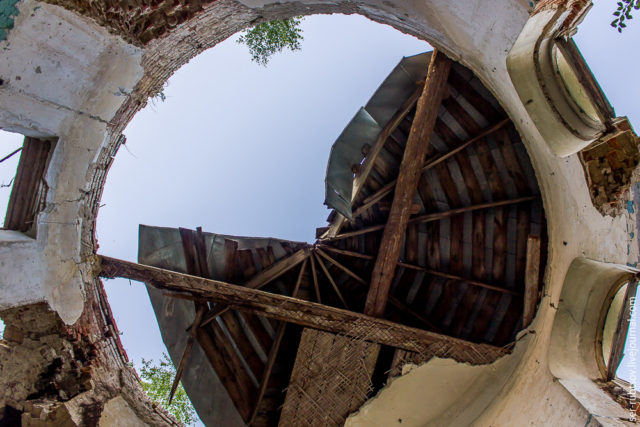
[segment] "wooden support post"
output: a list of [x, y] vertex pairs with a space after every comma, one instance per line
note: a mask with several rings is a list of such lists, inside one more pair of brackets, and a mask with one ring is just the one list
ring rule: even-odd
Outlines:
[[425, 85], [421, 96], [417, 103], [416, 112], [401, 163], [390, 213], [383, 234], [375, 265], [373, 270], [370, 288], [365, 305], [364, 313], [379, 317], [383, 315], [386, 307], [389, 291], [402, 245], [405, 231], [409, 221], [410, 212], [416, 190], [418, 185], [422, 167], [434, 128], [437, 115], [444, 93], [451, 65], [451, 61], [438, 51], [434, 49], [429, 67]]
[[523, 328], [528, 326], [534, 318], [538, 297], [539, 284], [540, 254], [541, 244], [540, 237], [529, 235], [527, 241], [525, 276], [525, 285], [523, 307]]
[[482, 361], [493, 361], [510, 351], [485, 344], [478, 344], [436, 333], [410, 327], [374, 317], [307, 301], [230, 284], [220, 281], [202, 278], [103, 256], [98, 256], [100, 263], [100, 275], [107, 278], [122, 277], [146, 283], [157, 288], [192, 294], [197, 299], [205, 299], [228, 305], [233, 309], [285, 321], [312, 328], [362, 339], [362, 332], [367, 331], [366, 340], [419, 353], [429, 351], [434, 343], [446, 343], [446, 357], [451, 357], [458, 361], [475, 361], [478, 355], [482, 355]]

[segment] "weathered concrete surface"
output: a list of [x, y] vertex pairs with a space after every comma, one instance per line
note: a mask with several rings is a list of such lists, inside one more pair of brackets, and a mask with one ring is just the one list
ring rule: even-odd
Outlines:
[[[418, 1], [383, 1], [373, 0], [324, 2], [314, 1], [294, 2], [218, 0], [140, 48], [129, 44], [91, 19], [62, 8], [33, 0], [23, 0], [17, 4], [19, 11], [5, 41], [0, 41], [0, 127], [29, 135], [59, 138], [47, 176], [49, 190], [46, 209], [38, 216], [38, 236], [31, 241], [10, 232], [0, 232], [0, 309], [4, 318], [8, 309], [44, 301], [58, 317], [50, 334], [39, 333], [37, 325], [27, 322], [22, 330], [28, 339], [14, 339], [1, 346], [2, 369], [14, 369], [11, 374], [0, 376], [0, 386], [11, 393], [2, 398], [21, 406], [26, 418], [39, 418], [38, 411], [65, 422], [84, 413], [82, 402], [98, 420], [108, 402], [120, 395], [145, 424], [170, 424], [145, 402], [133, 376], [116, 361], [118, 350], [99, 350], [94, 363], [106, 367], [92, 370], [93, 389], [80, 392], [66, 403], [63, 396], [55, 394], [46, 410], [33, 407], [26, 397], [43, 388], [36, 384], [53, 357], [68, 358], [71, 341], [63, 331], [69, 327], [81, 342], [96, 345], [106, 333], [98, 318], [106, 311], [93, 300], [97, 287], [87, 257], [97, 249], [93, 231], [103, 181], [123, 128], [172, 73], [199, 53], [245, 27], [265, 19], [316, 13], [359, 13], [426, 40], [473, 70], [503, 105], [523, 137], [539, 181], [547, 217], [549, 241], [545, 291], [538, 314], [529, 329], [534, 331], [519, 342], [513, 354], [490, 366], [473, 368], [435, 359], [400, 378], [348, 422], [353, 425], [370, 425], [372, 416], [396, 422], [410, 412], [416, 425], [435, 424], [520, 425], [524, 422], [536, 424], [585, 424], [590, 412], [550, 373], [550, 338], [566, 274], [575, 257], [585, 257], [609, 263], [635, 264], [638, 259], [635, 213], [627, 210], [615, 217], [603, 216], [593, 205], [578, 155], [556, 158], [523, 104], [507, 72], [506, 57], [529, 18], [530, 3], [522, 0]], [[26, 371], [23, 377], [7, 362], [20, 354]], [[56, 340], [55, 355], [37, 355], [50, 338]], [[457, 393], [435, 393], [448, 385]], [[74, 370], [70, 361], [62, 371]], [[93, 399], [93, 407], [82, 399]]]
[[47, 208], [38, 217], [38, 234], [35, 240], [14, 239], [14, 235], [3, 233], [0, 243], [0, 267], [4, 272], [0, 287], [0, 309], [46, 300], [67, 323], [73, 323], [82, 313], [84, 286], [80, 266], [80, 236], [83, 220], [83, 203], [89, 188], [86, 178], [88, 170], [104, 141], [107, 124], [142, 73], [140, 65], [141, 51], [124, 43], [90, 21], [57, 7], [26, 0], [18, 4], [19, 14], [15, 19], [15, 27], [0, 47], [3, 51], [0, 63], [0, 73], [3, 83], [0, 87], [0, 125], [3, 129], [35, 136], [59, 136], [46, 178], [50, 189], [47, 199]]
[[103, 427], [141, 427], [146, 425], [137, 416], [126, 401], [121, 397], [119, 396], [108, 401], [105, 405], [102, 414], [98, 423], [98, 426]]
[[132, 422], [139, 418], [139, 425], [177, 425], [174, 419], [158, 408], [144, 395], [135, 373], [114, 350], [113, 343], [110, 339], [117, 329], [109, 328], [100, 319], [102, 315], [97, 308], [99, 303], [90, 297], [81, 319], [72, 326], [65, 325], [57, 314], [42, 303], [1, 311], [0, 315], [6, 324], [4, 337], [0, 344], [0, 418], [13, 411], [25, 426], [87, 426], [98, 425], [119, 425], [109, 423], [114, 417], [114, 411], [136, 414], [125, 418]]

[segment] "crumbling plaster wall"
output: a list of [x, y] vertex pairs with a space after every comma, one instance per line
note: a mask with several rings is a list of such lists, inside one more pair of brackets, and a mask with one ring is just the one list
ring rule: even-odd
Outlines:
[[[121, 142], [120, 135], [127, 123], [173, 72], [193, 57], [246, 26], [265, 19], [315, 13], [359, 13], [422, 38], [472, 69], [498, 98], [521, 132], [540, 182], [548, 222], [549, 256], [545, 277], [546, 289], [539, 313], [529, 329], [534, 331], [519, 342], [513, 354], [487, 367], [449, 366], [452, 377], [461, 377], [454, 400], [467, 403], [455, 420], [480, 424], [517, 425], [524, 420], [541, 423], [557, 420], [559, 406], [568, 422], [583, 422], [589, 415], [551, 375], [548, 360], [549, 337], [566, 272], [574, 257], [582, 256], [612, 263], [635, 263], [638, 258], [637, 244], [631, 233], [635, 233], [635, 214], [628, 211], [617, 217], [603, 216], [593, 207], [578, 155], [560, 159], [551, 153], [517, 95], [506, 68], [506, 56], [528, 18], [532, 4], [523, 0], [423, 1], [338, 1], [330, 4], [318, 1], [289, 2], [220, 0], [202, 4], [201, 10], [157, 39], [130, 39], [131, 45], [119, 37], [119, 27], [108, 22], [77, 15], [71, 0], [54, 1], [70, 9], [31, 0], [17, 2], [19, 12], [6, 40], [0, 42], [0, 127], [34, 136], [54, 136], [59, 138], [47, 177], [50, 188], [46, 210], [38, 216], [38, 237], [33, 241], [6, 230], [0, 233], [0, 311], [44, 301], [64, 322], [55, 326], [93, 324], [96, 320], [80, 316], [98, 308], [86, 304], [95, 286], [88, 257], [97, 249], [93, 230], [101, 188], [111, 157]], [[350, 421], [355, 425], [367, 425], [366, 411], [382, 407], [391, 417], [412, 410], [419, 414], [429, 405], [424, 390], [435, 389], [443, 361], [434, 360], [394, 382], [390, 388], [397, 397], [412, 389], [425, 399], [406, 400], [404, 408], [386, 404], [383, 393]], [[421, 415], [415, 426], [427, 422], [446, 423], [452, 413], [445, 400], [439, 406], [445, 412]], [[138, 415], [162, 424], [147, 408], [133, 407]], [[31, 349], [32, 341], [13, 341], [12, 351]], [[96, 397], [102, 404], [117, 397], [117, 393]], [[93, 382], [109, 384], [110, 380], [93, 373]], [[14, 375], [25, 391], [31, 380]], [[131, 390], [127, 403], [133, 406], [138, 396]], [[33, 361], [36, 371], [42, 374], [45, 363]], [[97, 358], [109, 360], [115, 356], [100, 352]], [[96, 341], [103, 332], [93, 333]]]

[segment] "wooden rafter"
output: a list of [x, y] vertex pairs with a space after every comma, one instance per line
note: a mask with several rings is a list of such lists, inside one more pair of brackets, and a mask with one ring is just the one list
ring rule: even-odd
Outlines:
[[[259, 273], [248, 281], [244, 286], [253, 289], [259, 289], [265, 286], [291, 269], [307, 258], [310, 254], [309, 249], [306, 247], [299, 250], [290, 256], [282, 259], [269, 268]], [[218, 305], [206, 315], [202, 323], [202, 326], [206, 326], [217, 317], [222, 315], [227, 312], [228, 312], [229, 308], [222, 305]]]
[[253, 289], [260, 289], [297, 265], [309, 256], [309, 250], [307, 246], [291, 255], [278, 261], [269, 268], [257, 274], [244, 284], [244, 286]]
[[[527, 196], [501, 201], [484, 203], [458, 208], [443, 212], [432, 213], [412, 218], [407, 222], [411, 223], [431, 222], [472, 211], [499, 207], [528, 202], [539, 199], [539, 196]], [[327, 239], [324, 241], [329, 241], [343, 239], [382, 230], [385, 229], [385, 225], [381, 224], [339, 234], [331, 239]]]
[[[242, 372], [234, 371], [233, 366], [230, 366], [229, 361], [220, 350], [223, 349], [212, 335], [205, 328], [197, 328], [196, 333], [198, 342], [212, 366], [221, 382], [227, 391], [229, 396], [236, 406], [240, 415], [244, 420], [248, 420], [251, 415], [252, 408], [247, 398], [251, 396], [251, 392], [240, 379], [243, 375]], [[226, 352], [228, 356], [230, 352]]]
[[341, 292], [328, 270], [318, 255], [317, 255], [314, 250], [313, 254], [317, 262], [325, 274], [325, 275], [331, 284], [335, 292], [342, 303], [346, 309], [348, 309], [348, 305]]
[[328, 245], [323, 244], [316, 245], [321, 248], [335, 253], [357, 258], [369, 260], [373, 259], [376, 257], [373, 255], [364, 254], [357, 252], [336, 248]]
[[315, 264], [314, 257], [310, 257], [313, 282], [316, 296], [317, 303], [321, 303], [321, 298], [319, 286], [317, 273]]
[[[255, 391], [249, 375], [239, 358], [244, 356], [236, 351], [242, 343], [237, 341], [234, 346], [231, 342], [232, 338], [226, 336], [222, 329], [220, 324], [214, 322], [210, 327], [211, 335], [202, 329], [202, 321], [204, 313], [209, 312], [208, 304], [203, 300], [195, 300], [196, 315], [195, 320], [189, 328], [189, 336], [186, 347], [179, 365], [184, 371], [184, 365], [193, 345], [193, 341], [197, 339], [212, 364], [218, 377], [227, 377], [223, 384], [243, 419], [247, 420], [249, 415], [248, 411]], [[210, 278], [207, 262], [207, 253], [204, 234], [200, 226], [195, 231], [184, 228], [179, 229], [188, 274], [199, 277]], [[236, 317], [224, 317], [224, 323], [229, 331], [240, 329]], [[182, 372], [177, 372], [170, 395], [172, 397]]]
[[[510, 123], [510, 119], [505, 119], [484, 130], [479, 134], [469, 139], [448, 152], [427, 161], [423, 166], [422, 171], [423, 173], [455, 155], [469, 146], [487, 136], [493, 133], [504, 126]], [[364, 199], [361, 205], [353, 212], [353, 218], [357, 217], [369, 209], [393, 191], [397, 181], [394, 180], [386, 184], [373, 194]]]
[[[161, 289], [192, 294], [197, 299], [209, 300], [228, 305], [234, 309], [312, 328], [362, 339], [364, 330], [368, 341], [416, 352], [430, 351], [434, 343], [442, 343], [452, 357], [460, 362], [474, 355], [486, 356], [485, 360], [496, 359], [509, 351], [486, 344], [478, 344], [436, 333], [410, 327], [382, 319], [299, 299], [252, 289], [215, 280], [202, 278], [103, 256], [97, 256], [100, 266], [100, 276], [108, 278], [123, 277], [142, 282]], [[198, 338], [203, 328], [198, 328]], [[454, 353], [454, 349], [462, 350]]]
[[174, 380], [171, 387], [168, 402], [170, 405], [171, 403], [185, 368], [197, 334], [196, 330], [199, 326], [207, 307], [203, 306], [197, 310], [195, 319], [193, 323], [193, 327], [189, 329], [189, 336], [179, 363]]
[[[204, 241], [204, 234], [199, 226], [195, 234], [191, 229], [179, 228], [188, 274], [204, 277], [209, 277], [206, 261], [206, 251]], [[183, 373], [197, 335], [196, 330], [201, 324], [204, 314], [208, 309], [207, 305], [203, 303], [199, 304], [193, 324], [188, 331], [189, 335], [179, 363], [177, 368], [175, 377], [171, 387], [168, 402], [171, 403]]]
[[[437, 328], [423, 316], [421, 315], [406, 304], [405, 304], [392, 295], [389, 295], [389, 302], [398, 309], [409, 314], [417, 319], [433, 330], [437, 330]], [[363, 285], [367, 285], [367, 282], [349, 269], [324, 252], [320, 248], [316, 247], [316, 252], [340, 269], [350, 276], [359, 283]]]
[[359, 276], [337, 261], [328, 255], [317, 246], [315, 252], [334, 265], [338, 268], [357, 281], [362, 284], [367, 284], [367, 282]]
[[[397, 266], [422, 271], [428, 274], [446, 278], [470, 284], [471, 285], [493, 290], [514, 295], [520, 295], [520, 293], [504, 288], [473, 279], [471, 279], [431, 269], [417, 265], [398, 261]], [[326, 245], [318, 245], [322, 248], [340, 254], [370, 260], [374, 258], [374, 256], [336, 248]]]
[[402, 245], [406, 228], [409, 222], [411, 208], [418, 185], [422, 167], [434, 128], [438, 112], [445, 90], [447, 80], [451, 66], [451, 60], [437, 50], [433, 51], [423, 92], [417, 103], [416, 112], [405, 148], [395, 188], [392, 206], [385, 226], [376, 261], [373, 270], [369, 292], [366, 300], [364, 313], [379, 317], [383, 315], [387, 304], [389, 291]]
[[[278, 329], [268, 356], [259, 388], [257, 399], [252, 415], [248, 424], [250, 427], [255, 422], [259, 409], [261, 403], [267, 388], [268, 382], [278, 354], [286, 328], [287, 323], [283, 321], [279, 324]], [[296, 299], [302, 280], [303, 276], [308, 260], [306, 257], [302, 264], [296, 283], [292, 292], [292, 297]]]
[[[453, 280], [460, 283], [466, 283], [471, 285], [488, 289], [495, 291], [518, 296], [522, 294], [509, 289], [508, 289], [486, 283], [472, 279], [470, 279], [456, 275], [442, 272], [426, 268], [421, 267], [417, 268], [418, 269], [425, 272], [430, 275], [441, 277]], [[410, 265], [403, 263], [398, 263], [398, 266], [407, 267]], [[417, 266], [412, 266], [408, 268], [414, 268]]]

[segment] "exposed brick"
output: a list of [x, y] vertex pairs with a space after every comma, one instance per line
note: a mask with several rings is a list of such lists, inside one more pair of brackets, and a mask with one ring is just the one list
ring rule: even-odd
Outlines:
[[638, 147], [639, 140], [626, 119], [616, 124], [617, 132], [615, 136], [599, 144], [581, 151], [580, 155], [593, 204], [604, 215], [616, 215], [620, 213], [629, 198], [629, 190], [633, 175], [640, 161], [640, 153]]

